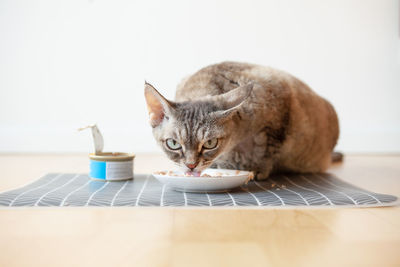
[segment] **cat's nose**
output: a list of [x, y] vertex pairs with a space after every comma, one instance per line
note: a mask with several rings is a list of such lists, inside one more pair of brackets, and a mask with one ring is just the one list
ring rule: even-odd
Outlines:
[[193, 170], [198, 164], [197, 163], [195, 164], [185, 164], [189, 169]]

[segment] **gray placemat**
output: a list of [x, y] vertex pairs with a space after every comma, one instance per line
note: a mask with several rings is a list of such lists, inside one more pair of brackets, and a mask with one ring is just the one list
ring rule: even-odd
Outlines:
[[375, 193], [360, 188], [345, 182], [330, 174], [286, 175], [275, 176], [265, 181], [252, 181], [247, 185], [226, 193], [185, 193], [175, 191], [160, 183], [150, 175], [136, 175], [134, 180], [117, 182], [105, 182], [92, 180], [85, 174], [58, 173], [51, 173], [23, 187], [0, 194], [0, 205], [9, 207], [24, 206], [364, 206], [385, 206], [392, 205], [398, 200], [396, 196]]

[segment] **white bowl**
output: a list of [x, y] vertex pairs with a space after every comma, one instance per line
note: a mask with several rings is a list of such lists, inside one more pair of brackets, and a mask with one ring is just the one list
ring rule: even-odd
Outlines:
[[184, 172], [173, 171], [168, 174], [168, 172], [161, 172], [166, 174], [161, 174], [158, 172], [152, 174], [157, 180], [173, 189], [178, 191], [189, 192], [225, 192], [229, 190], [240, 186], [247, 182], [253, 176], [252, 172], [246, 171], [241, 171], [222, 169], [207, 169], [202, 172], [202, 176], [204, 173], [213, 177], [200, 177], [184, 176]]

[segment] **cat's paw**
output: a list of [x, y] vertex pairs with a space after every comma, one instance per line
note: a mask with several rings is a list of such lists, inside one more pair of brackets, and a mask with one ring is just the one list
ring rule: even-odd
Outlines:
[[257, 172], [255, 176], [255, 180], [259, 181], [264, 180], [266, 180], [269, 176], [270, 172]]

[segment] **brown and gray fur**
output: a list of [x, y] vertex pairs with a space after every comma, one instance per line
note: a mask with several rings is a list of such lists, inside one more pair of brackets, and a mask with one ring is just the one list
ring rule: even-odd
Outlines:
[[[271, 172], [287, 172], [312, 173], [325, 171], [331, 163], [331, 154], [336, 144], [339, 133], [338, 118], [332, 105], [314, 92], [304, 83], [288, 73], [271, 68], [257, 65], [233, 62], [224, 62], [203, 68], [181, 82], [177, 89], [175, 101], [167, 101], [151, 84], [145, 83], [145, 92], [153, 133], [156, 140], [170, 159], [187, 170], [187, 163], [198, 165], [192, 170], [199, 171], [209, 167], [249, 170], [256, 172], [258, 179], [265, 179]], [[171, 150], [164, 144], [168, 138], [173, 138], [183, 147], [179, 151]], [[218, 138], [218, 147], [211, 150], [203, 149], [204, 142], [213, 138]]]

